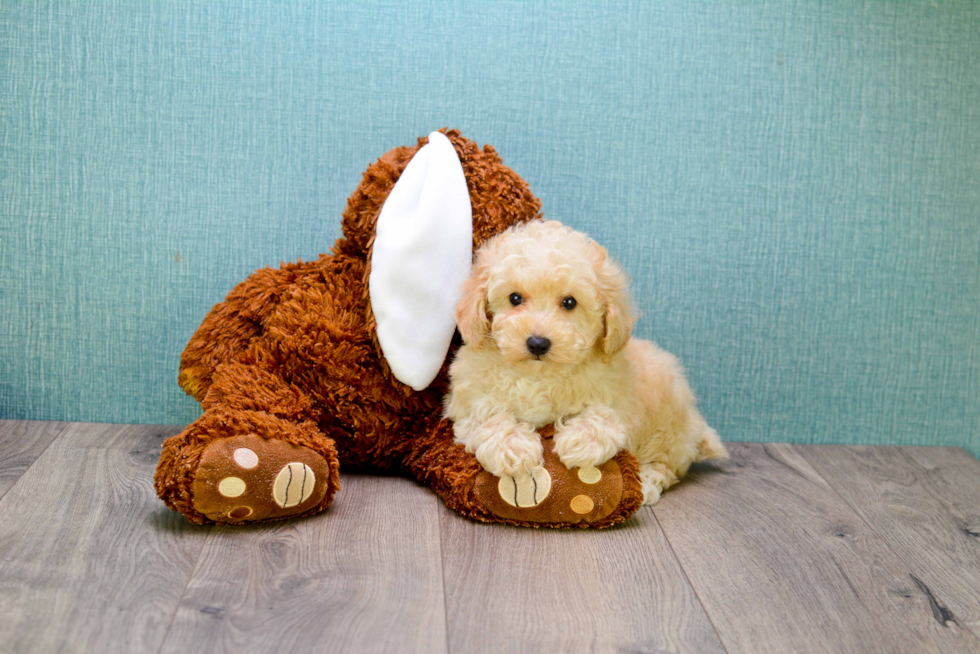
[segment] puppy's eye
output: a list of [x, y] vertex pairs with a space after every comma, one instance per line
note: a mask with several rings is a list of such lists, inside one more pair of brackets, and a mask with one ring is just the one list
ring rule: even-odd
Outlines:
[[516, 293], [512, 293], [509, 297], [509, 300], [512, 305], [517, 306], [523, 303], [524, 298], [520, 294]]
[[569, 296], [564, 298], [561, 303], [564, 308], [569, 311], [575, 308], [578, 302], [573, 297]]

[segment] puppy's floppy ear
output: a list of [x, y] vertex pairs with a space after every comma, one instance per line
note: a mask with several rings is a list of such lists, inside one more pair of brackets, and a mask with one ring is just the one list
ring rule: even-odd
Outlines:
[[456, 323], [465, 343], [478, 349], [482, 347], [490, 330], [491, 324], [488, 309], [487, 284], [489, 280], [490, 268], [488, 264], [478, 262], [472, 271], [471, 277], [466, 280], [460, 287], [461, 296], [456, 306]]
[[634, 311], [628, 289], [628, 279], [621, 267], [609, 257], [608, 252], [600, 246], [596, 246], [599, 251], [600, 256], [596, 266], [596, 274], [604, 307], [604, 334], [600, 342], [604, 360], [608, 360], [623, 349], [629, 341], [635, 318]]

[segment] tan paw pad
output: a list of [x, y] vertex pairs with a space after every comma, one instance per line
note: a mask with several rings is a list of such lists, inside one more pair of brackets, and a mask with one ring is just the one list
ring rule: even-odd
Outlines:
[[592, 499], [585, 495], [576, 495], [570, 502], [570, 506], [571, 510], [580, 515], [588, 514], [594, 507], [594, 503]]
[[299, 462], [291, 462], [282, 468], [277, 476], [273, 485], [273, 498], [280, 507], [287, 508], [297, 506], [310, 497], [313, 491], [316, 477], [313, 470], [306, 464]]
[[246, 491], [246, 483], [241, 478], [235, 477], [226, 477], [219, 482], [218, 486], [218, 490], [221, 495], [225, 497], [232, 498], [241, 496]]
[[532, 474], [525, 474], [518, 477], [504, 476], [499, 479], [498, 490], [501, 498], [512, 507], [527, 508], [537, 506], [547, 498], [551, 489], [551, 476], [545, 468], [540, 468]]
[[592, 485], [598, 483], [602, 478], [602, 472], [597, 468], [593, 466], [578, 469], [578, 477], [583, 483]]

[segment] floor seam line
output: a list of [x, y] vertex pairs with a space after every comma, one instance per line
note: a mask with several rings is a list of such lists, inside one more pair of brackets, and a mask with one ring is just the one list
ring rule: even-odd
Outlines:
[[443, 595], [442, 594], [443, 606], [444, 633], [446, 644], [446, 654], [450, 654], [450, 640], [448, 624], [448, 610], [444, 553], [445, 553], [443, 536], [444, 512], [442, 503], [437, 500], [433, 502], [436, 503], [439, 534], [439, 556]]
[[159, 646], [156, 651], [156, 654], [160, 654], [169, 638], [169, 636], [178, 613], [191, 583], [195, 578], [203, 560], [205, 551], [208, 544], [215, 533], [215, 529], [211, 528], [208, 532], [202, 544], [193, 568], [176, 603], [169, 622]]
[[708, 621], [716, 635], [725, 652], [729, 652], [728, 647], [723, 640], [717, 626], [713, 620], [699, 593], [690, 578], [667, 533], [661, 524], [654, 508], [650, 507], [651, 512], [653, 513], [655, 522], [663, 535], [672, 554], [685, 579], [699, 603]]
[[12, 490], [19, 484], [28, 471], [35, 466], [37, 462], [65, 432], [71, 426], [77, 423], [63, 422], [62, 426], [31, 462], [17, 478], [17, 480], [5, 491], [0, 496], [0, 502]]
[[215, 532], [212, 528], [208, 533], [202, 545], [193, 569], [189, 575], [184, 587], [179, 598], [160, 644], [155, 653], [160, 654], [168, 639], [177, 614], [181, 606], [189, 588], [190, 584], [196, 576], [199, 569], [204, 558], [204, 553], [207, 545]]

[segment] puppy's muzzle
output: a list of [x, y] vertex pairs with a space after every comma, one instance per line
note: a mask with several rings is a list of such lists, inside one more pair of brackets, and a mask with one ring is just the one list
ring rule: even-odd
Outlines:
[[536, 357], [541, 357], [549, 351], [552, 342], [547, 338], [536, 336], [532, 336], [527, 339], [526, 345], [529, 352]]

